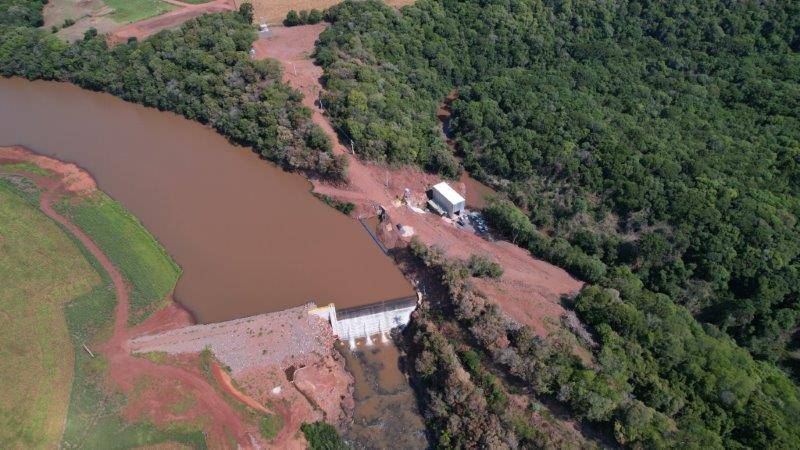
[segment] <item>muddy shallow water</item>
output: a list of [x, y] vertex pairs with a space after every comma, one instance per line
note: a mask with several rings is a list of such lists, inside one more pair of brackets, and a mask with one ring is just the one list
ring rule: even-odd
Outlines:
[[92, 173], [103, 190], [126, 206], [163, 244], [183, 270], [174, 296], [202, 322], [214, 322], [293, 307], [313, 299], [318, 304], [335, 303], [340, 309], [413, 294], [413, 290], [389, 258], [383, 255], [357, 222], [322, 204], [309, 193], [310, 185], [301, 175], [287, 173], [265, 162], [248, 149], [235, 147], [210, 129], [172, 114], [127, 103], [106, 94], [85, 91], [69, 84], [0, 78], [0, 145], [22, 145], [40, 153], [78, 164]]
[[338, 344], [340, 352], [344, 355], [347, 369], [354, 376], [354, 392], [355, 408], [352, 426], [348, 429], [344, 436], [352, 448], [361, 449], [423, 449], [428, 447], [423, 420], [419, 413], [414, 393], [400, 368], [400, 352], [393, 342], [382, 343], [380, 336], [373, 336], [375, 343], [371, 346], [366, 346], [364, 340], [357, 340], [358, 350], [351, 350], [343, 343]]

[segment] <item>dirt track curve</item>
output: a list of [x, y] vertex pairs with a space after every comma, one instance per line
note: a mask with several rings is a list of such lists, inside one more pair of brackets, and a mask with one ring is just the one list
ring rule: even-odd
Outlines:
[[239, 448], [258, 448], [257, 438], [251, 434], [237, 413], [215, 389], [201, 375], [179, 367], [157, 364], [146, 359], [132, 356], [128, 350], [127, 342], [133, 335], [127, 327], [129, 311], [129, 295], [123, 276], [110, 260], [90, 237], [77, 226], [53, 208], [53, 203], [65, 193], [78, 191], [91, 192], [96, 188], [90, 176], [73, 165], [64, 163], [17, 148], [0, 148], [0, 161], [30, 162], [61, 175], [60, 179], [28, 174], [24, 176], [35, 182], [42, 190], [39, 205], [42, 212], [61, 225], [81, 243], [106, 271], [113, 282], [117, 301], [115, 312], [113, 333], [110, 339], [98, 348], [108, 359], [109, 378], [126, 391], [132, 389], [137, 378], [146, 376], [180, 383], [194, 394], [196, 401], [194, 409], [211, 418], [210, 431], [224, 443], [228, 435], [235, 440]]

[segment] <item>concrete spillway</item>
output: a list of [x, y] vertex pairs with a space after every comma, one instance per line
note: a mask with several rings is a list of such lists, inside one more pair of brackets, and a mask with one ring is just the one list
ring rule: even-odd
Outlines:
[[316, 308], [308, 312], [321, 317], [330, 323], [334, 334], [341, 340], [349, 342], [351, 347], [355, 347], [355, 339], [365, 338], [367, 345], [371, 345], [373, 336], [381, 336], [382, 341], [387, 339], [387, 335], [392, 329], [405, 326], [410, 320], [411, 313], [415, 310], [419, 297], [408, 297], [403, 299], [381, 302], [360, 307], [337, 310], [334, 304]]

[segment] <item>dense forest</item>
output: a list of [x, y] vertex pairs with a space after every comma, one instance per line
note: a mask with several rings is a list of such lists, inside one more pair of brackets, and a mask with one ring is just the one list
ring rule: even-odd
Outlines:
[[[499, 275], [499, 268], [482, 261], [446, 261], [439, 251], [414, 243], [414, 255], [440, 277], [444, 296], [417, 313], [408, 331], [412, 372], [433, 441], [443, 448], [580, 446], [542, 412], [539, 400], [557, 403], [578, 421], [596, 427], [619, 444], [639, 447], [800, 448], [800, 393], [780, 366], [797, 358], [800, 285], [800, 5], [786, 0], [765, 2], [708, 0], [571, 2], [551, 0], [423, 0], [397, 11], [375, 0], [342, 3], [325, 12], [331, 25], [321, 36], [314, 56], [324, 69], [326, 110], [361, 156], [394, 164], [413, 164], [454, 177], [463, 167], [504, 193], [484, 211], [500, 234], [590, 283], [569, 305], [580, 322], [544, 339], [505, 318], [492, 302], [471, 289], [470, 277]], [[277, 63], [251, 61], [246, 53], [255, 37], [250, 10], [202, 16], [176, 30], [109, 48], [104, 38], [91, 31], [80, 41], [68, 45], [40, 28], [43, 0], [0, 0], [0, 74], [69, 82], [207, 123], [225, 136], [284, 166], [342, 178], [346, 160], [332, 156], [327, 136], [311, 122], [297, 92], [282, 84]], [[447, 145], [435, 112], [450, 93], [456, 93], [450, 130], [460, 162]]]
[[589, 2], [510, 0], [436, 2], [423, 0], [398, 12], [378, 2], [347, 2], [326, 12], [332, 26], [322, 34], [315, 56], [325, 69], [329, 112], [365, 157], [397, 163], [415, 163], [450, 175], [458, 170], [448, 152], [434, 112], [450, 91], [457, 91], [450, 131], [468, 171], [504, 191], [536, 228], [535, 253], [569, 269], [585, 280], [600, 282], [608, 268], [629, 267], [649, 290], [665, 294], [691, 311], [700, 321], [714, 324], [762, 359], [785, 359], [794, 348], [800, 311], [800, 201], [800, 7], [797, 2], [651, 1]]
[[37, 27], [43, 25], [43, 8], [48, 0], [2, 0], [0, 3], [0, 26], [22, 26]]
[[189, 21], [178, 30], [162, 32], [142, 42], [135, 40], [109, 48], [104, 37], [90, 30], [82, 40], [69, 44], [58, 39], [48, 31], [30, 27], [40, 22], [42, 1], [15, 1], [0, 3], [0, 73], [4, 76], [20, 76], [32, 79], [68, 81], [87, 89], [107, 92], [125, 100], [180, 114], [189, 119], [210, 125], [234, 143], [251, 147], [263, 157], [276, 162], [286, 168], [304, 170], [335, 178], [342, 178], [346, 170], [346, 159], [333, 155], [328, 136], [310, 120], [310, 111], [301, 105], [301, 95], [281, 82], [281, 68], [276, 61], [252, 61], [247, 53], [256, 37], [250, 8], [244, 7], [238, 12], [206, 15]]
[[[537, 400], [548, 398], [568, 406], [576, 419], [599, 426], [619, 444], [639, 448], [795, 448], [800, 444], [800, 394], [785, 374], [771, 364], [756, 361], [723, 333], [705, 331], [687, 312], [664, 295], [647, 291], [629, 270], [619, 270], [612, 274], [610, 288], [586, 287], [572, 303], [579, 319], [596, 330], [594, 337], [574, 321], [561, 332], [542, 337], [508, 319], [491, 300], [472, 288], [471, 277], [486, 276], [467, 261], [447, 260], [440, 249], [412, 241], [413, 254], [436, 274], [445, 292], [419, 309], [407, 333], [411, 342], [409, 352], [433, 442], [443, 448], [518, 448], [579, 447], [569, 433], [546, 421], [547, 414]], [[596, 356], [591, 363], [580, 357], [579, 348]]]
[[[484, 211], [497, 230], [522, 247], [591, 283], [571, 304], [592, 337], [593, 367], [543, 347], [524, 345], [517, 354], [532, 356], [551, 379], [508, 363], [509, 353], [472, 334], [482, 351], [540, 395], [556, 395], [578, 418], [607, 427], [621, 445], [791, 448], [800, 446], [798, 388], [782, 370], [796, 370], [800, 297], [800, 8], [796, 2], [651, 1], [577, 2], [521, 0], [421, 1], [397, 11], [376, 1], [345, 2], [325, 12], [331, 25], [320, 37], [315, 56], [324, 69], [328, 114], [363, 157], [395, 164], [414, 164], [451, 176], [460, 170], [435, 115], [438, 108], [455, 92], [448, 133], [466, 170], [504, 193]], [[453, 326], [440, 311], [418, 317], [411, 350], [435, 362], [418, 369], [433, 439], [452, 439], [456, 428], [441, 410], [466, 417], [468, 429], [503, 426], [503, 413], [473, 414], [483, 403], [442, 405], [442, 398], [463, 401], [472, 387], [442, 384], [456, 364], [436, 334], [452, 334]], [[502, 325], [508, 330], [488, 334], [514, 342], [514, 326]], [[467, 318], [456, 325], [471, 333], [481, 322]], [[513, 435], [507, 427], [491, 436], [492, 442]], [[488, 442], [457, 443], [468, 447]]]

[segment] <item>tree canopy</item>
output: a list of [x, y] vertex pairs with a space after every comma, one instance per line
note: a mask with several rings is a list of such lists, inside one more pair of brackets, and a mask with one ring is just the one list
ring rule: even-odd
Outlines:
[[89, 32], [83, 40], [68, 45], [46, 31], [26, 26], [2, 26], [11, 19], [0, 10], [0, 75], [71, 82], [86, 89], [108, 92], [125, 100], [177, 113], [189, 119], [211, 126], [234, 143], [251, 147], [262, 156], [289, 169], [304, 170], [335, 178], [343, 177], [346, 170], [346, 159], [333, 155], [328, 137], [311, 119], [311, 112], [301, 104], [301, 94], [283, 83], [280, 65], [273, 60], [253, 61], [248, 53], [257, 34], [251, 23], [252, 12], [246, 3], [240, 11], [205, 15], [187, 22], [177, 30], [161, 32], [140, 43], [135, 40], [109, 48], [104, 36]]
[[600, 373], [564, 367], [567, 384], [556, 385], [576, 416], [613, 422], [619, 443], [646, 442], [653, 446], [685, 444], [718, 447], [797, 447], [798, 387], [772, 362], [786, 362], [797, 347], [800, 290], [800, 5], [789, 1], [623, 1], [576, 2], [549, 0], [421, 1], [397, 11], [377, 1], [345, 2], [325, 12], [332, 25], [321, 35], [316, 51], [328, 92], [325, 99], [331, 119], [352, 138], [361, 156], [391, 163], [411, 163], [448, 174], [459, 171], [435, 115], [445, 99], [454, 97], [448, 132], [467, 171], [504, 192], [507, 199], [491, 203], [486, 212], [495, 227], [509, 239], [591, 283], [573, 304], [578, 317], [591, 328], [599, 344], [592, 352]]
[[785, 357], [800, 316], [800, 201], [800, 8], [796, 2], [651, 1], [587, 2], [496, 0], [477, 2], [423, 0], [398, 12], [378, 2], [346, 2], [326, 12], [333, 25], [321, 35], [315, 56], [325, 69], [328, 109], [335, 122], [351, 136], [362, 155], [374, 159], [417, 164], [446, 173], [456, 172], [434, 113], [449, 92], [457, 91], [450, 131], [467, 169], [476, 177], [501, 188], [528, 215], [540, 235], [551, 237], [560, 250], [537, 253], [563, 266], [568, 257], [582, 278], [600, 275], [600, 265], [630, 267], [649, 289], [669, 295], [705, 321], [715, 324], [760, 357], [773, 360]]

